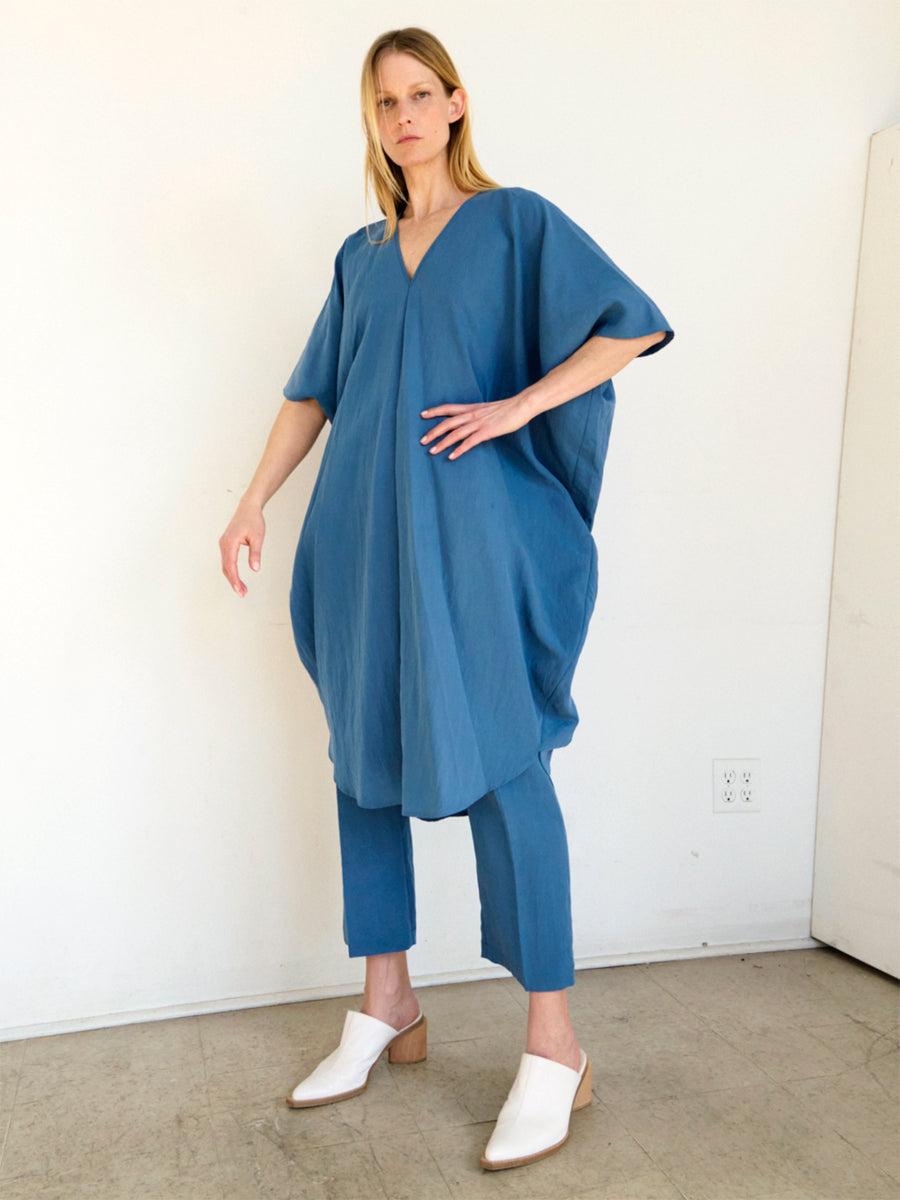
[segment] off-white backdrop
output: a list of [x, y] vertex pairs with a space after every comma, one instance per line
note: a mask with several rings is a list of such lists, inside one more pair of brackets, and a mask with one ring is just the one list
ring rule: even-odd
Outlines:
[[[240, 603], [218, 575], [216, 541], [253, 469], [285, 381], [325, 295], [337, 245], [364, 220], [356, 92], [359, 62], [373, 36], [392, 25], [422, 23], [447, 40], [473, 94], [478, 153], [499, 181], [535, 188], [565, 208], [655, 297], [678, 330], [673, 347], [625, 372], [597, 528], [601, 594], [574, 690], [583, 720], [573, 745], [554, 760], [572, 842], [577, 956], [584, 963], [799, 943], [808, 937], [822, 685], [838, 463], [868, 136], [896, 119], [900, 11], [883, 0], [559, 0], [552, 13], [505, 0], [408, 3], [168, 0], [158, 3], [34, 0], [5, 15], [0, 46], [4, 120], [2, 377], [4, 517], [0, 1031], [15, 1034], [357, 988], [362, 971], [343, 950], [333, 794], [321, 708], [293, 652], [286, 605], [291, 555], [317, 463], [308, 462], [271, 505], [263, 572]], [[416, 828], [421, 940], [411, 960], [418, 978], [464, 977], [480, 970], [474, 872], [466, 821]], [[761, 759], [762, 813], [714, 815], [710, 762], [720, 756]]]

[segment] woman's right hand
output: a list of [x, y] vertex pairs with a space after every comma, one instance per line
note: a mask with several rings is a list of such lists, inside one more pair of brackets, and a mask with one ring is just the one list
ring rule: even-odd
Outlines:
[[246, 545], [249, 553], [249, 567], [256, 573], [260, 568], [261, 552], [266, 530], [262, 508], [243, 499], [238, 506], [232, 519], [219, 541], [223, 573], [237, 595], [242, 598], [248, 590], [238, 573], [238, 556], [240, 547]]
[[219, 541], [223, 572], [238, 597], [246, 596], [247, 588], [238, 574], [238, 555], [241, 546], [247, 545], [249, 553], [249, 567], [255, 572], [259, 571], [262, 546], [266, 529], [263, 514], [263, 507], [308, 453], [326, 422], [326, 415], [315, 399], [310, 398], [300, 401], [284, 401], [273, 425], [262, 457], [252, 480], [241, 500], [229, 525]]

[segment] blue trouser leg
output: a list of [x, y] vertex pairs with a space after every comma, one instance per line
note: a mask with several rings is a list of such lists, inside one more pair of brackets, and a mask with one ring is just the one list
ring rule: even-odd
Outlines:
[[[482, 956], [506, 967], [528, 991], [554, 991], [570, 987], [574, 981], [568, 853], [565, 826], [547, 766], [548, 755], [513, 780], [483, 797], [468, 809], [475, 851], [482, 916]], [[407, 950], [415, 941], [414, 880], [410, 824], [397, 807], [365, 809], [338, 790], [338, 805], [344, 892], [344, 934], [351, 957]]]
[[506, 967], [528, 991], [554, 991], [573, 986], [574, 976], [568, 847], [563, 818], [547, 766], [538, 760], [526, 772], [482, 798], [468, 810], [475, 849], [482, 918], [482, 956]]
[[402, 815], [399, 807], [365, 809], [338, 789], [338, 808], [344, 899], [344, 936], [351, 956], [365, 956], [406, 950], [415, 943], [416, 929], [413, 858], [409, 818]]

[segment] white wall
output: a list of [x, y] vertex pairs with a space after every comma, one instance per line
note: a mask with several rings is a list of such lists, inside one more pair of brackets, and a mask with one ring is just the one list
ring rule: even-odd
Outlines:
[[[171, 0], [156, 4], [35, 0], [5, 19], [0, 41], [3, 136], [2, 478], [6, 531], [3, 587], [3, 779], [0, 823], [0, 1031], [22, 1032], [112, 1021], [137, 1012], [226, 1007], [232, 999], [353, 991], [362, 975], [341, 944], [336, 830], [323, 716], [292, 649], [286, 601], [291, 555], [316, 465], [310, 462], [271, 504], [264, 571], [241, 604], [218, 575], [216, 540], [253, 468], [286, 379], [327, 289], [336, 246], [363, 221], [356, 76], [366, 46], [383, 28], [414, 22], [433, 28], [454, 52], [474, 97], [479, 155], [500, 181], [533, 187], [564, 206], [656, 298], [678, 330], [673, 347], [625, 373], [597, 531], [602, 560], [599, 605], [575, 686], [584, 725], [554, 765], [573, 844], [577, 952], [582, 962], [801, 940], [808, 935], [820, 712], [839, 449], [868, 135], [896, 119], [900, 12], [889, 0], [570, 1], [545, 12], [509, 2], [403, 3]], [[418, 976], [460, 975], [480, 968], [474, 874], [465, 821], [417, 829], [421, 940], [411, 960]], [[765, 791], [760, 815], [713, 815], [710, 776], [715, 756], [760, 757]]]

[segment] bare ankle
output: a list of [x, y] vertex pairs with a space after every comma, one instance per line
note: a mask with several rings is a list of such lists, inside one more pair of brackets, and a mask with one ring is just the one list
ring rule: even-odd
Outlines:
[[548, 993], [530, 993], [526, 1048], [527, 1053], [546, 1058], [578, 1070], [581, 1062], [581, 1051], [569, 1016], [566, 991]]
[[567, 1066], [574, 1070], [579, 1070], [581, 1062], [581, 1052], [575, 1033], [571, 1031], [570, 1035], [565, 1037], [549, 1037], [537, 1035], [529, 1035], [526, 1044], [526, 1052]]
[[419, 1004], [411, 989], [404, 996], [364, 995], [361, 1007], [362, 1012], [398, 1029], [402, 1029], [416, 1020], [419, 1013]]
[[384, 954], [367, 958], [366, 982], [361, 1011], [366, 1014], [400, 1029], [413, 1022], [418, 1015], [419, 1007], [409, 979], [405, 953]]

